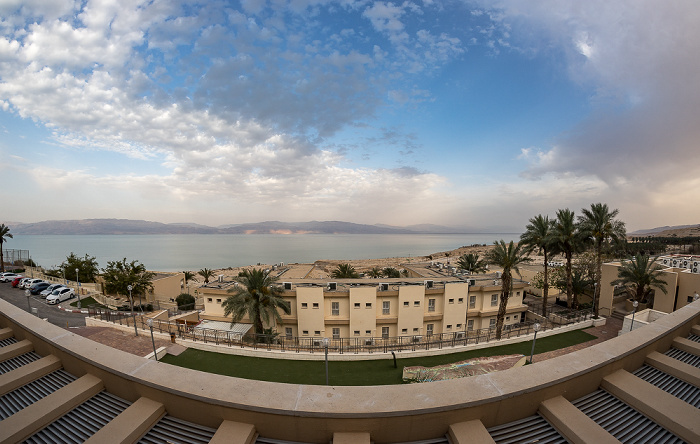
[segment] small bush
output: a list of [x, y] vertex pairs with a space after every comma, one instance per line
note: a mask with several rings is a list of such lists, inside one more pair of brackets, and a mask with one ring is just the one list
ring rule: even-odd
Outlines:
[[195, 305], [195, 298], [187, 293], [180, 293], [175, 300], [179, 310], [193, 310]]

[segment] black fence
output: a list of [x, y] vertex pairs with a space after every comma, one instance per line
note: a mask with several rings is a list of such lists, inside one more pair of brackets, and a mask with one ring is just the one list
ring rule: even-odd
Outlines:
[[[153, 320], [152, 327], [154, 332], [169, 334], [178, 338], [224, 346], [301, 353], [325, 353], [326, 345], [329, 352], [342, 354], [379, 353], [426, 350], [437, 350], [445, 348], [471, 345], [494, 341], [496, 337], [496, 329], [492, 328], [427, 335], [409, 335], [394, 337], [371, 337], [327, 338], [317, 337], [290, 337], [276, 334], [266, 335], [243, 334], [230, 331], [203, 328], [181, 322]], [[117, 324], [145, 330], [150, 328], [145, 317], [138, 313], [134, 314], [107, 310], [97, 307], [89, 307], [90, 317]], [[534, 320], [517, 324], [504, 325], [500, 339], [509, 339], [534, 333]], [[546, 321], [540, 323], [540, 331], [555, 330], [569, 324], [590, 319], [591, 314], [589, 309], [586, 313], [580, 312], [567, 323], [563, 324]]]

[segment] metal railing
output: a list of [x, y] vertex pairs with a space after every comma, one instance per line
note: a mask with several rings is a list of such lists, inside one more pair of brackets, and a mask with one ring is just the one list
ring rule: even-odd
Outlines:
[[[154, 332], [170, 334], [182, 339], [224, 346], [301, 353], [324, 353], [325, 345], [323, 337], [291, 337], [277, 334], [269, 335], [243, 334], [231, 331], [204, 328], [182, 322], [165, 321], [153, 319]], [[427, 335], [406, 335], [394, 337], [362, 337], [328, 338], [328, 351], [339, 354], [380, 353], [439, 349], [477, 344], [496, 340], [496, 327], [469, 331], [464, 331]], [[145, 317], [139, 313], [117, 312], [96, 307], [89, 307], [89, 315], [94, 318], [133, 328], [135, 322], [137, 328], [145, 330], [149, 328]], [[516, 324], [504, 325], [500, 339], [507, 339], [532, 334], [535, 320]], [[547, 321], [540, 322], [540, 331], [555, 330], [571, 323], [584, 321], [591, 318], [591, 311], [580, 312], [566, 324], [560, 324]]]

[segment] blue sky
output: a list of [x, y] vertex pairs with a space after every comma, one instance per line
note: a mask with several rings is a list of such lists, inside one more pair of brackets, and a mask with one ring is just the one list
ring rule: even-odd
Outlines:
[[0, 185], [20, 203], [3, 212], [4, 221], [29, 222], [54, 219], [121, 218], [214, 225], [262, 221], [339, 220], [400, 225], [429, 223], [496, 231], [521, 231], [530, 217], [568, 207], [576, 210], [602, 200], [618, 210], [630, 229], [700, 222], [700, 124], [700, 4], [692, 0], [668, 2], [635, 0], [605, 1], [401, 1], [248, 0], [244, 1], [111, 1], [27, 0], [0, 3]]

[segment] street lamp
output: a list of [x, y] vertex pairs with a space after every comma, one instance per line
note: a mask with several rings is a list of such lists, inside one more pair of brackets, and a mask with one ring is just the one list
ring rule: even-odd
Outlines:
[[534, 334], [532, 347], [531, 351], [530, 362], [531, 365], [533, 363], [533, 359], [535, 346], [537, 333], [540, 329], [540, 327], [541, 327], [539, 323], [535, 323], [533, 326]]
[[633, 304], [633, 310], [631, 323], [630, 328], [630, 333], [633, 329], [634, 319], [636, 311], [637, 308], [639, 304], [638, 301], [634, 301]]
[[77, 308], [79, 309], [81, 308], [80, 289], [79, 274], [79, 270], [77, 267], [75, 270], [76, 274], [76, 278], [77, 286], [76, 291], [77, 289], [78, 301]]
[[326, 385], [329, 385], [329, 379], [328, 358], [328, 354], [329, 338], [324, 338], [323, 341], [324, 346], [325, 350], [325, 369], [326, 381]]
[[133, 289], [132, 285], [127, 285], [127, 289], [129, 292], [129, 297], [131, 306], [131, 310], [132, 318], [134, 323], [135, 335], [138, 336], [138, 330], [136, 325], [135, 314], [133, 308], [133, 302], [132, 293], [131, 293]]
[[594, 319], [598, 319], [598, 311], [596, 305], [596, 301], [598, 293], [598, 283], [594, 281], [594, 286], [593, 305], [593, 315]]
[[31, 294], [29, 289], [28, 289], [26, 290], [25, 291], [25, 296], [27, 297], [28, 311], [30, 314], [31, 312], [30, 298]]
[[158, 358], [154, 340], [153, 331], [153, 319], [148, 317], [147, 322], [147, 323], [150, 329], [151, 336], [155, 360], [158, 361]]

